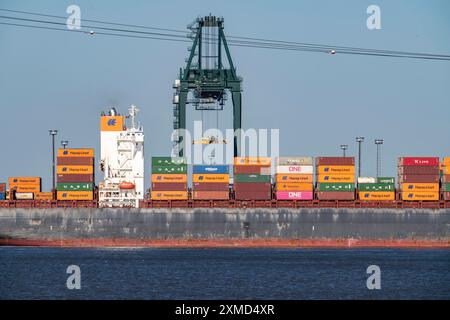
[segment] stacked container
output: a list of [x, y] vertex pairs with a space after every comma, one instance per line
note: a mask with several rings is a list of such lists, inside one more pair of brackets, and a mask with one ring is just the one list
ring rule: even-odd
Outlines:
[[6, 198], [6, 183], [0, 183], [0, 200], [5, 200]]
[[41, 192], [41, 177], [9, 177], [9, 187], [10, 195], [15, 194], [15, 199], [20, 200], [33, 200], [35, 194]]
[[271, 159], [266, 157], [236, 157], [234, 160], [234, 181], [233, 188], [236, 200], [271, 200]]
[[212, 200], [216, 199], [219, 200], [225, 200], [229, 199], [229, 165], [193, 165], [193, 172], [192, 180], [193, 184], [193, 199]]
[[395, 177], [385, 177], [373, 178], [369, 177], [365, 178], [362, 177], [358, 179], [359, 199], [365, 201], [391, 201], [395, 200]]
[[313, 200], [313, 157], [279, 157], [276, 159], [275, 176], [275, 195], [278, 200]]
[[444, 157], [443, 161], [442, 174], [442, 181], [443, 199], [446, 200], [450, 200], [450, 157]]
[[94, 149], [88, 148], [58, 149], [57, 166], [57, 200], [93, 200], [94, 181]]
[[316, 195], [319, 200], [354, 200], [355, 178], [355, 164], [354, 157], [319, 157], [315, 159], [316, 169]]
[[184, 158], [160, 157], [152, 157], [152, 175], [151, 179], [152, 183], [151, 190], [151, 200], [187, 200], [188, 196], [187, 187], [187, 165]]
[[398, 175], [400, 194], [402, 200], [411, 201], [435, 201], [439, 200], [439, 157], [400, 157], [398, 161]]

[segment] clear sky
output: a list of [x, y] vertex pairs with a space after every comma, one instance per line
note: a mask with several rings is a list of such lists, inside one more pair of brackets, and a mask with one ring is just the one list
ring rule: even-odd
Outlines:
[[[243, 107], [243, 128], [280, 128], [280, 155], [340, 156], [339, 144], [349, 144], [348, 155], [356, 154], [356, 135], [367, 137], [363, 147], [363, 175], [375, 175], [375, 138], [383, 138], [385, 142], [382, 148], [383, 175], [396, 175], [396, 158], [403, 155], [432, 156], [450, 156], [450, 62], [348, 55], [281, 51], [231, 47], [238, 74], [244, 78]], [[0, 181], [10, 176], [42, 176], [44, 189], [49, 190], [51, 183], [51, 147], [48, 129], [59, 129], [58, 141], [68, 139], [71, 147], [94, 147], [99, 156], [99, 114], [113, 104], [123, 113], [132, 102], [141, 108], [139, 116], [146, 133], [146, 186], [149, 186], [150, 156], [170, 155], [172, 122], [172, 85], [187, 55], [187, 44], [148, 40], [86, 35], [66, 32], [29, 29], [0, 25], [0, 100], [2, 143], [0, 154]], [[445, 0], [420, 1], [416, 0], [383, 1], [379, 0], [315, 1], [211, 1], [118, 1], [58, 0], [24, 1], [0, 0], [1, 8], [65, 15], [67, 6], [73, 4], [80, 6], [82, 18], [178, 29], [183, 29], [197, 16], [212, 14], [225, 17], [225, 34], [305, 42], [369, 48], [450, 54], [450, 2]], [[380, 5], [382, 30], [367, 30], [367, 7], [372, 4]], [[232, 126], [229, 109], [220, 122], [223, 128]]]

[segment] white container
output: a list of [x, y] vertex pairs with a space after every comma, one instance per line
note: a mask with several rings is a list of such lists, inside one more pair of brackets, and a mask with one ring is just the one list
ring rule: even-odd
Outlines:
[[280, 166], [289, 165], [313, 165], [313, 158], [311, 157], [277, 157], [276, 160], [276, 165]]
[[275, 171], [276, 173], [283, 174], [313, 174], [313, 166], [311, 165], [284, 165], [280, 166], [276, 166]]
[[17, 200], [33, 200], [34, 196], [34, 193], [15, 193], [15, 196]]
[[358, 177], [357, 182], [359, 183], [357, 184], [364, 183], [376, 183], [377, 181], [378, 180], [374, 177]]

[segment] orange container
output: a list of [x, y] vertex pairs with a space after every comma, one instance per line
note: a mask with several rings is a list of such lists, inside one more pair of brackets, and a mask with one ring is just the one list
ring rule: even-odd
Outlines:
[[311, 183], [291, 182], [281, 182], [276, 184], [276, 190], [279, 191], [313, 191], [313, 184]]
[[403, 193], [404, 192], [439, 192], [439, 183], [404, 183], [401, 185]]
[[183, 183], [187, 182], [187, 175], [185, 174], [153, 174], [152, 173], [151, 178], [152, 183], [164, 182], [179, 183]]
[[151, 191], [151, 199], [154, 200], [187, 200], [188, 196], [188, 193], [183, 191]]
[[199, 182], [206, 183], [211, 182], [211, 183], [215, 182], [219, 182], [228, 183], [229, 181], [229, 174], [193, 174], [193, 182]]
[[401, 195], [402, 200], [407, 201], [438, 201], [439, 199], [439, 192], [402, 192]]
[[16, 185], [12, 184], [14, 185], [10, 185], [10, 191], [14, 190], [19, 193], [36, 193], [41, 191], [41, 187], [40, 185], [22, 184]]
[[35, 193], [34, 198], [36, 200], [51, 200], [53, 199], [53, 195], [52, 192], [37, 192], [39, 193]]
[[94, 156], [94, 149], [90, 148], [81, 148], [77, 149], [74, 148], [70, 149], [58, 149], [58, 157], [89, 157], [93, 158]]
[[372, 192], [361, 192], [360, 190], [359, 195], [359, 199], [365, 201], [391, 201], [395, 200], [395, 192], [378, 192], [380, 191]]
[[101, 131], [124, 131], [124, 117], [122, 116], [102, 116], [100, 120], [100, 127]]
[[337, 175], [335, 174], [344, 175], [353, 175], [355, 172], [355, 167], [353, 166], [332, 166], [320, 165], [322, 166], [317, 166], [317, 172], [318, 174], [331, 175]]
[[443, 174], [448, 175], [450, 174], [450, 164], [446, 164], [448, 165], [444, 165], [442, 168]]
[[91, 174], [91, 176], [94, 172], [94, 167], [92, 166], [70, 166], [60, 165], [58, 166], [57, 167], [57, 174]]
[[235, 157], [234, 160], [234, 165], [253, 165], [270, 166], [271, 164], [271, 158], [269, 157]]
[[93, 192], [91, 191], [58, 191], [57, 194], [57, 200], [93, 200]]
[[14, 185], [23, 185], [27, 184], [32, 185], [40, 185], [41, 183], [41, 178], [39, 177], [10, 177], [9, 180], [9, 186]]
[[288, 182], [307, 183], [313, 183], [313, 175], [311, 174], [275, 174], [275, 182], [277, 183]]
[[200, 200], [225, 200], [229, 199], [229, 192], [227, 191], [194, 191], [193, 194], [193, 199]]
[[450, 157], [444, 157], [443, 160], [443, 164], [446, 166], [450, 166]]
[[355, 181], [355, 177], [352, 173], [352, 175], [335, 175], [319, 174], [317, 177], [317, 182], [322, 183], [354, 183]]

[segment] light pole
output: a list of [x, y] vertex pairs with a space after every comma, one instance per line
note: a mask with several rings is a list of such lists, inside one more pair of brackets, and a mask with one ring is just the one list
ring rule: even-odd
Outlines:
[[364, 140], [364, 137], [360, 136], [361, 137], [356, 137], [356, 140], [358, 144], [358, 177], [362, 176], [361, 175], [361, 145]]
[[66, 148], [69, 142], [67, 140], [63, 140], [62, 139], [61, 144], [63, 147], [63, 149], [67, 149]]
[[348, 149], [348, 145], [344, 144], [343, 143], [340, 147], [343, 151], [343, 157], [346, 157], [346, 150]]
[[375, 139], [375, 143], [377, 147], [377, 158], [376, 169], [377, 179], [381, 174], [381, 160], [380, 153], [381, 145], [383, 144], [384, 140], [382, 139]]
[[56, 187], [55, 182], [55, 137], [57, 134], [58, 130], [52, 129], [53, 130], [49, 130], [49, 132], [52, 137], [52, 182], [53, 180], [52, 188], [52, 192], [54, 191]]

